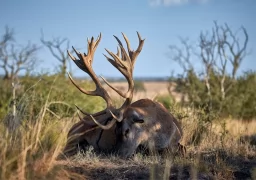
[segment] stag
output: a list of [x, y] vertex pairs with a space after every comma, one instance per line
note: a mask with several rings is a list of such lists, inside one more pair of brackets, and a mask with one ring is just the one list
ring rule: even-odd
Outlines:
[[[142, 99], [132, 103], [134, 89], [133, 72], [134, 66], [137, 58], [142, 49], [145, 39], [141, 39], [141, 35], [137, 32], [139, 44], [135, 51], [131, 50], [129, 41], [125, 34], [122, 34], [127, 46], [127, 50], [126, 51], [121, 41], [115, 36], [114, 36], [118, 43], [117, 54], [105, 49], [110, 56], [104, 55], [109, 62], [117, 69], [121, 72], [128, 82], [128, 90], [123, 92], [114, 87], [105, 79], [101, 77], [103, 81], [100, 81], [92, 68], [94, 54], [101, 39], [101, 33], [95, 41], [93, 37], [88, 41], [88, 50], [86, 55], [79, 52], [73, 47], [72, 47], [78, 58], [76, 58], [68, 52], [70, 57], [80, 69], [89, 75], [95, 84], [96, 87], [94, 91], [87, 91], [78, 85], [68, 73], [71, 82], [83, 93], [92, 96], [98, 96], [104, 99], [106, 103], [106, 108], [99, 112], [92, 114], [85, 112], [78, 107], [78, 109], [85, 117], [79, 117], [80, 121], [73, 125], [69, 131], [67, 143], [64, 149], [64, 153], [66, 156], [70, 156], [76, 153], [79, 146], [80, 147], [93, 146], [94, 150], [101, 152], [116, 152], [121, 156], [125, 158], [130, 157], [135, 151], [140, 144], [153, 151], [162, 150], [168, 148], [174, 152], [178, 150], [180, 146], [179, 142], [182, 136], [182, 132], [179, 122], [160, 104], [148, 99]], [[108, 93], [103, 87], [102, 82], [104, 82], [124, 99], [124, 103], [118, 108], [115, 107]]]

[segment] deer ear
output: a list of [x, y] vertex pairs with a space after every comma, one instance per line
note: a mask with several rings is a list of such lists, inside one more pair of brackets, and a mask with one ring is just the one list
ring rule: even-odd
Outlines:
[[139, 114], [139, 113], [134, 110], [132, 114], [132, 119], [134, 123], [144, 123], [144, 121], [143, 116]]

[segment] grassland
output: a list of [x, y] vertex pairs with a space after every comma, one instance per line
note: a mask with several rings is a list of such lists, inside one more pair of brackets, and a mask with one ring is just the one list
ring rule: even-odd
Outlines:
[[[76, 104], [88, 111], [91, 112], [104, 108], [104, 104], [99, 99], [88, 97], [79, 93], [68, 81], [50, 77], [30, 82], [20, 82], [27, 85], [17, 91], [17, 113], [15, 117], [11, 114], [12, 104], [8, 105], [10, 109], [6, 115], [2, 117], [0, 127], [0, 179], [18, 179], [22, 180], [29, 179], [114, 179], [190, 179], [256, 179], [256, 121], [244, 122], [230, 118], [222, 119], [218, 118], [210, 123], [205, 120], [205, 115], [199, 110], [191, 107], [185, 109], [174, 103], [169, 107], [170, 111], [182, 122], [184, 134], [182, 142], [187, 148], [187, 153], [185, 157], [179, 156], [175, 157], [147, 156], [141, 153], [137, 153], [131, 159], [125, 160], [119, 158], [114, 155], [95, 154], [92, 148], [88, 148], [86, 152], [81, 152], [69, 159], [61, 160], [57, 159], [65, 144], [68, 130], [78, 119], [74, 105]], [[168, 96], [167, 83], [163, 82], [145, 82], [145, 91], [139, 92], [135, 95], [135, 99], [147, 97], [153, 99], [160, 95]], [[177, 103], [181, 95], [174, 94]], [[4, 85], [4, 88], [11, 90], [11, 86]], [[125, 86], [122, 82], [116, 85], [121, 87]], [[88, 82], [84, 82], [88, 88], [91, 86]], [[17, 122], [14, 129], [12, 122]], [[117, 99], [117, 103], [121, 100]]]

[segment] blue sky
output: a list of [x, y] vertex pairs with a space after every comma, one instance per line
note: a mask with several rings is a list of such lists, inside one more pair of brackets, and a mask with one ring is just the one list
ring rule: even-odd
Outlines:
[[[136, 31], [139, 31], [142, 37], [146, 39], [143, 49], [137, 60], [134, 72], [134, 76], [139, 77], [168, 77], [174, 69], [175, 73], [181, 73], [179, 65], [170, 60], [167, 55], [169, 45], [174, 44], [179, 45], [178, 36], [187, 37], [196, 43], [201, 30], [209, 30], [214, 26], [213, 21], [217, 20], [220, 25], [227, 22], [232, 29], [236, 30], [242, 25], [246, 28], [249, 36], [248, 50], [252, 51], [246, 58], [242, 64], [240, 72], [250, 69], [256, 70], [256, 63], [255, 59], [256, 53], [256, 12], [256, 0], [125, 0], [92, 0], [94, 1], [82, 0], [71, 1], [63, 0], [44, 0], [40, 1], [30, 0], [0, 0], [0, 35], [4, 34], [4, 27], [7, 25], [15, 30], [16, 41], [21, 44], [26, 44], [28, 40], [33, 43], [40, 44], [41, 28], [47, 41], [55, 37], [65, 37], [70, 40], [70, 44], [80, 49], [80, 51], [86, 51], [86, 37], [97, 36], [102, 32], [102, 40], [96, 52], [93, 66], [97, 74], [107, 77], [121, 77], [120, 73], [112, 67], [102, 54], [105, 53], [104, 47], [115, 52], [117, 43], [113, 36], [116, 35], [122, 39], [121, 32], [124, 32], [130, 40], [131, 44], [134, 49], [138, 46]], [[53, 58], [48, 49], [43, 48], [38, 52], [38, 57], [42, 62], [36, 67], [35, 71], [39, 72], [43, 70], [53, 72], [56, 68], [58, 64], [57, 60]], [[75, 76], [85, 76], [85, 74], [72, 63], [72, 71]]]

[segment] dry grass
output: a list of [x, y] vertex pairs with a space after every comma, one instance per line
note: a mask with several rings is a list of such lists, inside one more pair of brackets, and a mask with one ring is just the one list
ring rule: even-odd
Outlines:
[[[177, 156], [176, 158], [156, 156], [148, 156], [138, 153], [132, 158], [128, 160], [124, 160], [112, 155], [102, 155], [96, 154], [90, 149], [83, 153], [79, 153], [71, 159], [56, 161], [56, 157], [61, 151], [65, 142], [68, 129], [71, 125], [71, 121], [64, 121], [56, 123], [43, 122], [47, 120], [43, 119], [31, 129], [21, 131], [19, 137], [15, 137], [11, 136], [7, 133], [1, 137], [1, 158], [0, 162], [1, 166], [1, 179], [43, 179], [46, 177], [49, 179], [168, 179], [167, 176], [171, 179], [187, 179], [191, 178], [198, 179], [242, 179], [255, 177], [256, 157], [256, 151], [255, 144], [251, 146], [250, 141], [242, 141], [239, 139], [245, 135], [252, 136], [256, 134], [255, 127], [255, 122], [247, 123], [242, 123], [238, 121], [226, 121], [226, 130], [220, 122], [215, 122], [211, 127], [206, 125], [207, 131], [203, 133], [200, 143], [196, 145], [191, 142], [191, 135], [197, 131], [198, 127], [197, 122], [193, 119], [183, 119], [184, 135], [183, 142], [187, 147], [187, 156], [183, 157]], [[47, 138], [43, 138], [51, 131], [57, 132], [56, 138], [52, 144], [48, 146], [45, 145]]]
[[43, 177], [56, 178], [59, 176], [59, 171], [64, 171], [61, 169], [57, 170], [56, 161], [57, 156], [61, 153], [62, 149], [65, 144], [66, 138], [66, 134], [71, 125], [72, 121], [57, 122], [54, 120], [51, 122], [45, 119], [44, 118], [44, 111], [43, 108], [38, 119], [36, 119], [35, 123], [29, 123], [23, 126], [21, 126], [14, 131], [10, 133], [2, 124], [1, 126], [2, 132], [0, 136], [0, 171], [1, 179], [18, 179], [22, 180], [27, 179], [43, 179]]
[[[113, 155], [112, 156], [96, 155], [90, 149], [84, 153], [80, 153], [68, 161], [62, 161], [63, 165], [69, 172], [78, 173], [87, 179], [142, 179], [254, 179], [256, 174], [256, 147], [248, 141], [242, 141], [239, 139], [249, 132], [253, 135], [255, 135], [255, 122], [247, 123], [242, 123], [238, 121], [226, 121], [226, 129], [218, 122], [214, 122], [214, 125], [210, 126], [206, 125], [206, 131], [202, 135], [201, 141], [196, 145], [191, 142], [191, 135], [197, 132], [198, 125], [196, 119], [183, 119], [185, 135], [184, 133], [183, 143], [186, 144], [187, 150], [187, 155], [184, 157], [178, 156], [174, 158], [170, 156], [165, 157], [159, 156], [149, 156], [138, 153], [132, 158], [128, 160], [119, 159], [119, 158]], [[242, 128], [237, 130], [238, 125]], [[241, 129], [247, 129], [246, 132]], [[226, 130], [226, 134], [222, 133]]]
[[[196, 112], [189, 110], [178, 109], [176, 110], [190, 115], [182, 120], [184, 135], [182, 142], [187, 148], [187, 154], [185, 157], [177, 156], [174, 158], [170, 156], [146, 156], [142, 152], [135, 154], [133, 158], [126, 160], [121, 159], [113, 155], [95, 154], [90, 147], [85, 153], [79, 153], [70, 159], [58, 161], [56, 158], [61, 152], [65, 144], [67, 132], [74, 122], [73, 119], [60, 120], [46, 116], [48, 100], [47, 100], [41, 110], [35, 121], [19, 127], [14, 133], [9, 133], [3, 124], [0, 125], [0, 171], [1, 179], [18, 179], [22, 180], [29, 179], [109, 179], [117, 180], [126, 179], [256, 179], [256, 145], [255, 141], [256, 131], [256, 121], [244, 122], [230, 119], [215, 121], [211, 124], [201, 122]], [[145, 83], [145, 86], [155, 87], [143, 95], [137, 95], [137, 98], [147, 97], [151, 99], [160, 93], [166, 94], [166, 83], [155, 85]]]

